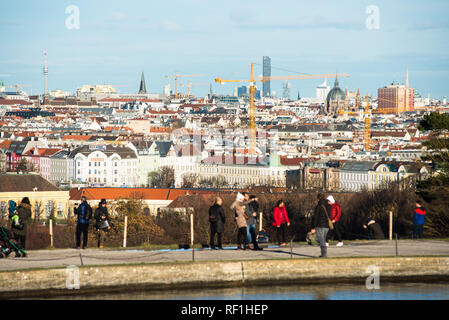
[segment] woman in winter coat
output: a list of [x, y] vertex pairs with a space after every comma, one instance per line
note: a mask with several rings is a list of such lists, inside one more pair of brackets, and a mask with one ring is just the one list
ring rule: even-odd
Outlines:
[[286, 240], [286, 231], [288, 226], [290, 226], [290, 222], [288, 216], [285, 206], [284, 202], [283, 200], [279, 200], [276, 205], [276, 206], [273, 211], [273, 224], [277, 229], [278, 244], [282, 246], [286, 246], [287, 245]]
[[102, 198], [97, 209], [95, 210], [94, 217], [96, 221], [96, 225], [95, 226], [97, 233], [98, 248], [103, 248], [103, 245], [106, 234], [111, 228], [108, 212], [106, 205], [106, 200]]
[[215, 234], [217, 234], [218, 249], [222, 249], [222, 235], [224, 231], [225, 218], [225, 214], [222, 205], [222, 200], [220, 197], [216, 197], [213, 205], [209, 209], [209, 218], [211, 230], [210, 231], [210, 246], [213, 250], [217, 249], [214, 242]]
[[15, 239], [25, 248], [27, 231], [27, 223], [28, 225], [30, 218], [31, 220], [31, 206], [30, 201], [28, 197], [24, 197], [19, 205], [16, 210], [17, 210], [19, 218], [20, 224], [24, 226], [23, 227], [22, 229], [12, 228], [12, 231]]
[[248, 243], [247, 234], [247, 220], [245, 216], [245, 209], [244, 196], [240, 193], [238, 193], [236, 199], [232, 204], [230, 208], [235, 211], [235, 219], [237, 223], [238, 229], [238, 239], [237, 237], [238, 250], [245, 250]]

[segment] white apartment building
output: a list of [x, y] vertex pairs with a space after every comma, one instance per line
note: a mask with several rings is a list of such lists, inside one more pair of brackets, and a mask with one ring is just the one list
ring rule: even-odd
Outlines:
[[128, 147], [112, 145], [98, 145], [84, 146], [75, 150], [74, 163], [75, 179], [80, 182], [84, 182], [91, 186], [110, 186], [117, 187], [121, 186], [134, 187], [138, 185], [138, 161], [137, 156], [134, 150]]

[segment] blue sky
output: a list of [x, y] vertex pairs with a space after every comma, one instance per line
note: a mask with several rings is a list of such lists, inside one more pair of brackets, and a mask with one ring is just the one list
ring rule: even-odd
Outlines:
[[[421, 95], [439, 98], [449, 95], [449, 0], [413, 1], [366, 1], [332, 0], [311, 1], [283, 0], [273, 1], [255, 0], [239, 1], [191, 0], [151, 1], [55, 0], [43, 1], [0, 1], [0, 80], [7, 84], [32, 84], [25, 91], [36, 93], [43, 91], [43, 50], [48, 49], [48, 90], [59, 89], [73, 92], [83, 84], [113, 84], [121, 93], [138, 91], [141, 71], [145, 72], [147, 90], [153, 93], [162, 93], [164, 85], [170, 81], [163, 76], [177, 72], [183, 74], [205, 74], [205, 77], [191, 78], [192, 82], [210, 83], [217, 77], [228, 79], [246, 79], [249, 75], [249, 62], [256, 62], [256, 74], [262, 74], [262, 56], [271, 56], [273, 67], [293, 71], [288, 72], [273, 68], [272, 75], [303, 73], [316, 74], [341, 72], [350, 73], [350, 78], [341, 79], [340, 86], [355, 92], [359, 86], [362, 94], [377, 94], [377, 89], [394, 81], [404, 82], [405, 70], [408, 65], [410, 83]], [[314, 96], [316, 86], [321, 80], [291, 80], [292, 98], [300, 91], [302, 96]], [[80, 28], [71, 30], [66, 27], [66, 8], [70, 5], [78, 6], [80, 14]], [[370, 4], [379, 7], [379, 29], [369, 30], [365, 24], [370, 15], [365, 11]], [[220, 85], [212, 83], [215, 92], [232, 94], [233, 84]], [[192, 89], [193, 94], [202, 95], [209, 91], [209, 86], [198, 86]], [[282, 95], [282, 81], [275, 81], [271, 86], [278, 94]]]

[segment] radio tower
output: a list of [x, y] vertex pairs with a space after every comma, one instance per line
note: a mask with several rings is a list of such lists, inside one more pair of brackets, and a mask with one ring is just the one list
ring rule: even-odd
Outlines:
[[48, 74], [47, 59], [47, 51], [45, 48], [44, 55], [44, 65], [43, 69], [44, 81], [44, 100], [47, 95], [47, 78]]

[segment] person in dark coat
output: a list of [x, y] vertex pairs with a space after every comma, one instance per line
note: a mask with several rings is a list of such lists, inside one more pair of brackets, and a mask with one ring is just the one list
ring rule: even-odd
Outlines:
[[217, 234], [217, 239], [218, 249], [223, 249], [222, 244], [222, 235], [224, 231], [224, 225], [226, 220], [224, 210], [222, 206], [222, 200], [220, 197], [216, 197], [213, 205], [209, 209], [210, 234], [210, 246], [212, 250], [216, 250], [217, 248], [214, 241], [215, 237], [215, 234]]
[[92, 209], [90, 205], [89, 205], [85, 196], [81, 196], [81, 204], [76, 208], [74, 212], [77, 216], [76, 237], [76, 249], [79, 249], [81, 242], [81, 234], [83, 234], [83, 249], [87, 249], [88, 237], [88, 231], [90, 220], [92, 216]]
[[20, 226], [24, 226], [19, 229], [12, 227], [12, 231], [14, 236], [14, 239], [20, 243], [23, 247], [24, 248], [26, 248], [26, 244], [27, 226], [31, 217], [31, 206], [30, 201], [28, 197], [24, 197], [19, 205], [18, 205], [16, 210], [18, 214], [19, 218]]
[[321, 257], [327, 257], [327, 251], [326, 240], [327, 234], [329, 230], [329, 215], [331, 211], [331, 207], [323, 194], [318, 194], [317, 198], [318, 202], [315, 208], [313, 217], [312, 218], [312, 228], [310, 232], [314, 235], [316, 233], [318, 243], [321, 249]]
[[370, 238], [372, 239], [381, 240], [385, 239], [385, 237], [383, 231], [381, 227], [373, 218], [369, 217], [363, 225], [363, 228], [368, 230], [370, 234]]
[[258, 244], [256, 232], [256, 226], [258, 222], [258, 215], [259, 205], [257, 196], [251, 195], [248, 200], [253, 200], [248, 204], [246, 208], [248, 208], [247, 214], [249, 217], [247, 224], [248, 224], [247, 229], [250, 235], [250, 237], [249, 238], [253, 245], [253, 250], [264, 250], [258, 246]]
[[97, 234], [97, 244], [98, 248], [103, 248], [104, 240], [106, 236], [106, 233], [110, 231], [111, 227], [111, 226], [105, 199], [101, 199], [101, 200], [98, 207], [95, 211], [94, 216], [96, 222], [95, 226]]

